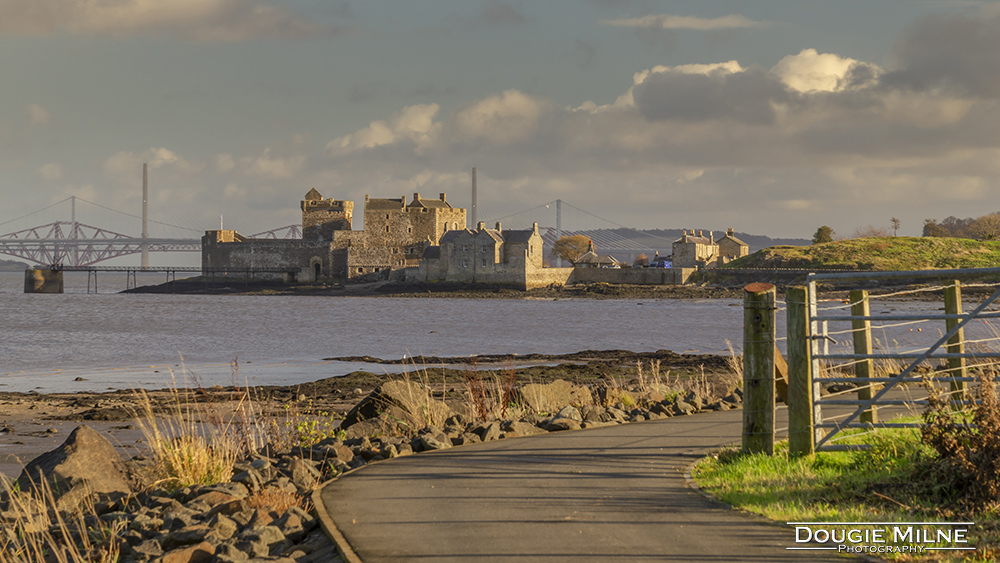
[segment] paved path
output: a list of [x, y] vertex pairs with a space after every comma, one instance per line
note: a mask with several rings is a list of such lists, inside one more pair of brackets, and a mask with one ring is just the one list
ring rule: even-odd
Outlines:
[[503, 440], [400, 458], [367, 466], [327, 485], [319, 497], [343, 536], [363, 563], [394, 561], [444, 561], [451, 562], [666, 561], [689, 562], [716, 561], [845, 561], [831, 552], [788, 551], [794, 539], [791, 529], [749, 518], [688, 488], [682, 473], [708, 449], [740, 440], [742, 411], [736, 410], [594, 429]]

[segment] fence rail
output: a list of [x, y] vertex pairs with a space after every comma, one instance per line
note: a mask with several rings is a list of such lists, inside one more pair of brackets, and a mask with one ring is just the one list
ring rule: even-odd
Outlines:
[[[987, 321], [1000, 318], [1000, 312], [986, 310], [1000, 298], [1000, 283], [974, 284], [994, 288], [992, 294], [969, 311], [963, 312], [961, 279], [1000, 279], [1000, 268], [890, 272], [825, 272], [808, 274], [805, 287], [787, 288], [785, 301], [787, 326], [789, 447], [794, 454], [864, 448], [864, 444], [847, 446], [832, 442], [843, 429], [906, 428], [921, 426], [917, 423], [879, 422], [879, 407], [924, 407], [932, 402], [925, 391], [922, 396], [909, 396], [911, 392], [887, 395], [902, 384], [948, 385], [938, 391], [956, 410], [972, 407], [967, 385], [977, 379], [969, 374], [970, 367], [987, 369], [1000, 364], [1000, 331], [993, 331]], [[760, 287], [769, 284], [750, 284], [745, 293], [744, 357], [745, 387], [755, 380], [762, 385], [769, 374], [773, 380], [773, 352], [765, 345], [778, 339], [776, 333], [767, 335], [748, 330], [752, 312], [759, 313]], [[819, 282], [886, 279], [942, 281], [942, 285], [873, 296], [862, 290], [851, 291], [847, 302], [821, 308], [816, 289]], [[871, 314], [871, 301], [921, 292], [943, 294], [944, 312]], [[887, 351], [872, 338], [872, 332], [905, 325], [939, 326], [939, 337], [929, 337], [934, 343]], [[767, 451], [768, 440], [756, 434], [773, 427], [767, 425], [768, 411], [773, 422], [774, 406], [757, 405], [744, 415], [744, 450]], [[824, 395], [822, 383], [853, 383], [853, 388]], [[824, 407], [850, 407], [848, 414], [824, 418]], [[984, 331], [986, 337], [966, 339], [965, 330]], [[832, 339], [833, 334], [851, 334], [849, 341], [838, 343]], [[849, 324], [849, 329], [829, 331], [829, 323]], [[831, 341], [850, 350], [829, 350]], [[937, 310], [941, 300], [928, 304]], [[756, 390], [744, 387], [748, 396]]]

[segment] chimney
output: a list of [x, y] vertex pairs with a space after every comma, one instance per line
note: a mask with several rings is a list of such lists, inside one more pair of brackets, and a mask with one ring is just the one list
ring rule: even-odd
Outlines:
[[365, 200], [366, 202], [369, 201], [370, 197], [369, 194], [365, 194]]
[[439, 198], [442, 202], [446, 202], [446, 193], [440, 193], [439, 196]]
[[421, 200], [420, 194], [415, 192], [413, 195], [413, 201], [416, 202]]
[[734, 229], [730, 227], [727, 231], [727, 236], [734, 236]]
[[713, 245], [714, 243], [714, 231], [710, 231], [710, 241]]
[[532, 229], [534, 234], [538, 234], [538, 224], [537, 222], [533, 222], [533, 229]]
[[477, 229], [478, 231], [482, 231], [486, 229], [485, 224], [485, 222], [480, 221], [479, 223], [478, 221]]
[[703, 237], [703, 232], [704, 231], [700, 230], [698, 232], [698, 237]]
[[496, 222], [496, 230], [500, 232], [502, 232], [502, 227], [501, 222]]

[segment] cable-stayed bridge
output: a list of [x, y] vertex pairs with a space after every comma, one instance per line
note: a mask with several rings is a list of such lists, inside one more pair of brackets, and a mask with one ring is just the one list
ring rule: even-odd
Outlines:
[[672, 252], [672, 244], [675, 240], [637, 230], [601, 217], [561, 200], [557, 199], [520, 212], [504, 204], [480, 203], [477, 212], [487, 227], [493, 227], [499, 221], [504, 229], [528, 229], [537, 222], [546, 247], [550, 247], [562, 236], [582, 235], [591, 238], [599, 253], [615, 255], [619, 259], [633, 260], [638, 254], [646, 254], [650, 258], [657, 252], [668, 255]]

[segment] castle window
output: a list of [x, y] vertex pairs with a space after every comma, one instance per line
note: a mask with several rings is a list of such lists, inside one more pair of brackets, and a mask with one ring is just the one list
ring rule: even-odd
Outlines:
[[408, 233], [412, 233], [412, 227], [408, 227], [407, 230]]
[[390, 214], [386, 214], [386, 218], [387, 220], [390, 219]]
[[487, 267], [487, 259], [483, 258], [482, 261], [482, 267]]
[[387, 225], [386, 228], [386, 232], [389, 233], [390, 231], [390, 226]]
[[488, 252], [488, 245], [484, 244], [482, 245], [481, 246], [481, 252]]
[[360, 267], [356, 270], [358, 270], [358, 273], [363, 273], [364, 269]]
[[467, 260], [469, 259], [463, 259], [462, 262], [462, 268], [468, 268], [469, 261]]

